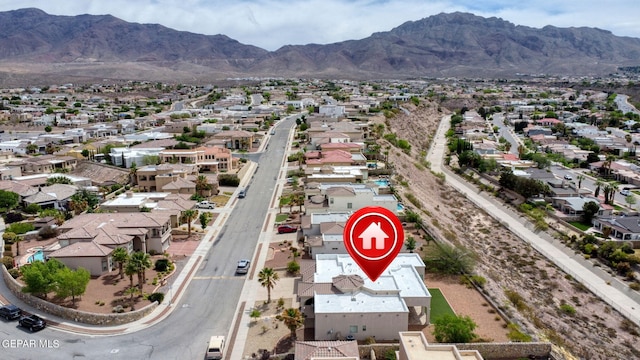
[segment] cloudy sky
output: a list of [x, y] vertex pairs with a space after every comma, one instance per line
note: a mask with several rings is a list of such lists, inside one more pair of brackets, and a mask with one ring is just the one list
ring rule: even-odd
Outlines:
[[407, 21], [414, 21], [443, 12], [468, 12], [485, 17], [498, 17], [516, 24], [540, 28], [546, 25], [561, 27], [584, 26], [606, 29], [620, 36], [640, 37], [640, 3], [636, 0], [531, 0], [525, 1], [503, 0], [298, 0], [59, 0], [0, 0], [0, 12], [33, 6], [53, 15], [109, 14], [130, 22], [145, 23], [157, 23], [175, 29], [210, 35], [223, 34], [243, 43], [258, 46], [268, 50], [274, 50], [284, 45], [315, 43], [323, 44], [366, 37], [375, 32], [387, 31]]

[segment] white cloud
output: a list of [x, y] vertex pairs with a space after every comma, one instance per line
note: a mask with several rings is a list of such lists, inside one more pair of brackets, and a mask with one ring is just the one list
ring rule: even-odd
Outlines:
[[637, 0], [610, 0], [606, 1], [584, 0], [541, 0], [522, 2], [502, 0], [473, 1], [469, 0], [443, 0], [439, 1], [417, 0], [313, 0], [307, 1], [285, 0], [239, 0], [235, 1], [209, 0], [120, 0], [98, 1], [74, 0], [23, 0], [19, 2], [0, 0], [0, 11], [4, 11], [27, 7], [35, 7], [55, 15], [100, 14], [110, 14], [130, 22], [149, 23], [158, 23], [174, 29], [206, 34], [223, 34], [241, 42], [272, 50], [288, 44], [327, 43], [367, 37], [374, 32], [387, 31], [407, 21], [413, 21], [442, 12], [463, 11], [486, 17], [498, 17], [516, 24], [540, 28], [546, 25], [553, 25], [558, 27], [581, 26], [596, 27], [612, 31], [615, 35], [640, 37], [640, 19], [637, 12]]

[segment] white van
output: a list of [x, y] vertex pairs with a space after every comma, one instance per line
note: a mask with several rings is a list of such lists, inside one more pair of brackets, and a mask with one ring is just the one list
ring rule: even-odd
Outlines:
[[225, 336], [212, 336], [209, 341], [206, 354], [206, 360], [218, 360], [223, 358], [224, 356]]

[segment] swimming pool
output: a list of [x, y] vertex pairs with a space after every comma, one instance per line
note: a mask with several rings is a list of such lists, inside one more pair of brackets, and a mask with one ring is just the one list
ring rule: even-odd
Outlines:
[[397, 205], [397, 212], [401, 212], [404, 211], [404, 205], [403, 205], [399, 203]]
[[44, 262], [44, 254], [42, 250], [40, 248], [37, 252], [30, 256], [29, 257], [27, 261], [28, 263], [32, 263], [34, 261], [40, 261]]
[[377, 179], [379, 180], [375, 180], [374, 183], [381, 187], [388, 187], [389, 185], [389, 180], [387, 179]]

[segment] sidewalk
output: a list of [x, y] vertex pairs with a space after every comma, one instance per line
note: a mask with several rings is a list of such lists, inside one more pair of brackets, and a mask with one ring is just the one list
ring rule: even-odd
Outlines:
[[483, 209], [500, 223], [530, 245], [577, 281], [583, 284], [604, 301], [620, 312], [624, 316], [635, 323], [640, 325], [640, 295], [636, 292], [631, 290], [622, 282], [598, 267], [594, 267], [581, 256], [568, 249], [562, 244], [545, 233], [535, 233], [527, 220], [517, 216], [517, 214], [507, 209], [497, 200], [484, 192], [480, 193], [443, 166], [442, 162], [446, 146], [446, 139], [445, 134], [450, 125], [448, 117], [443, 117], [427, 157], [433, 171], [445, 174], [447, 183], [465, 196], [477, 206]]

